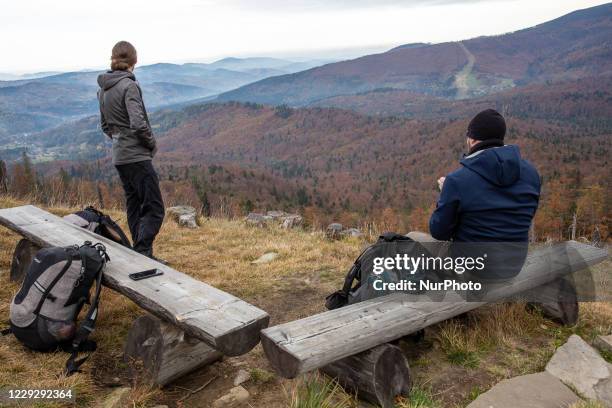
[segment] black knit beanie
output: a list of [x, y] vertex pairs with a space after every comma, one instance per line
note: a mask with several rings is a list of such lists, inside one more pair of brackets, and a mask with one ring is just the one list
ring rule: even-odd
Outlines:
[[471, 121], [468, 126], [467, 137], [481, 141], [494, 139], [503, 141], [506, 131], [506, 125], [503, 116], [498, 112], [492, 109], [487, 109], [477, 114]]

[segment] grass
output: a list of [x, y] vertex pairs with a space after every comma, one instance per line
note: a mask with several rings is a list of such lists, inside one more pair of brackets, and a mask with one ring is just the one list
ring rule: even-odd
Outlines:
[[600, 350], [600, 355], [608, 362], [612, 364], [612, 352], [605, 350]]
[[268, 371], [263, 369], [258, 368], [254, 368], [250, 370], [250, 378], [254, 383], [259, 384], [264, 384], [269, 383], [273, 381], [275, 377], [274, 373]]
[[[190, 230], [179, 228], [173, 221], [166, 221], [156, 244], [157, 255], [168, 260], [174, 268], [253, 303], [271, 314], [272, 324], [298, 319], [324, 310], [324, 297], [340, 287], [346, 272], [366, 242], [358, 238], [329, 242], [321, 231], [285, 230], [274, 227], [264, 229], [248, 227], [241, 221], [213, 218], [202, 222], [200, 229]], [[541, 371], [557, 347], [564, 343], [571, 334], [578, 334], [591, 343], [598, 334], [612, 334], [612, 304], [601, 303], [581, 303], [579, 323], [573, 327], [561, 327], [518, 304], [499, 304], [482, 307], [469, 313], [466, 319], [454, 319], [429, 327], [426, 336], [427, 345], [409, 360], [415, 385], [409, 398], [397, 401], [397, 408], [463, 407], [498, 381], [513, 376]], [[129, 397], [131, 407], [144, 408], [160, 403], [175, 407], [173, 396], [185, 392], [171, 388], [161, 390], [132, 381], [122, 360], [123, 343], [131, 324], [144, 311], [124, 297], [106, 289], [102, 296], [100, 316], [93, 337], [100, 348], [85, 365], [83, 373], [66, 378], [60, 373], [67, 357], [65, 353], [45, 354], [29, 352], [12, 337], [0, 338], [0, 387], [69, 388], [75, 390], [79, 406], [94, 406], [113, 390], [104, 383], [118, 376], [122, 385], [133, 387]], [[249, 404], [256, 408], [357, 407], [356, 399], [324, 376], [308, 376], [294, 380], [282, 380], [271, 373], [260, 346], [242, 358], [248, 363], [252, 380], [245, 384], [254, 395]], [[9, 282], [8, 273], [13, 250], [20, 237], [3, 229], [0, 235], [0, 322], [8, 321], [9, 302], [19, 286]], [[278, 258], [268, 264], [254, 265], [250, 262], [269, 251], [278, 252]], [[0, 208], [24, 204], [6, 197], [0, 197]], [[125, 228], [123, 212], [111, 211], [111, 215]], [[612, 264], [609, 260], [597, 267], [600, 272], [608, 273]], [[51, 212], [63, 215], [75, 210], [67, 208], [50, 208]], [[201, 383], [188, 385], [195, 390]], [[227, 375], [230, 383], [233, 375], [230, 371]], [[598, 407], [586, 405], [575, 408]], [[211, 390], [212, 400], [217, 397]]]
[[440, 408], [441, 406], [439, 402], [435, 399], [432, 393], [431, 389], [419, 386], [414, 386], [411, 391], [409, 398], [403, 399], [399, 399], [397, 404], [397, 408]]
[[292, 388], [289, 398], [289, 408], [349, 408], [355, 406], [355, 400], [349, 395], [334, 381], [326, 377], [319, 375], [314, 375], [310, 376], [305, 376]]

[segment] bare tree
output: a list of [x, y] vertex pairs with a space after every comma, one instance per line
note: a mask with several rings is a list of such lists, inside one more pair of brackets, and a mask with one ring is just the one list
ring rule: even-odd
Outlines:
[[8, 192], [8, 174], [6, 164], [3, 160], [0, 160], [0, 192], [4, 193]]

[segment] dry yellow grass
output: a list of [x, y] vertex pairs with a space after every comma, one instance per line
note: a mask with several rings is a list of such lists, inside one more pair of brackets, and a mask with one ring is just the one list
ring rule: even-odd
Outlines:
[[[169, 261], [172, 267], [251, 302], [269, 312], [274, 324], [307, 316], [324, 310], [324, 296], [339, 287], [347, 270], [366, 242], [356, 239], [328, 242], [321, 231], [285, 230], [278, 228], [263, 229], [248, 227], [239, 220], [211, 219], [202, 221], [201, 228], [194, 230], [181, 229], [171, 220], [165, 222], [156, 245], [156, 255]], [[452, 320], [429, 328], [426, 337], [428, 346], [407, 346], [406, 350], [419, 349], [410, 358], [416, 385], [412, 400], [398, 403], [400, 407], [462, 407], [500, 379], [523, 373], [539, 371], [555, 349], [575, 332], [591, 342], [596, 334], [612, 333], [612, 307], [610, 303], [581, 304], [580, 323], [574, 328], [562, 328], [519, 305], [492, 305], [470, 313], [466, 320]], [[25, 349], [12, 337], [0, 338], [0, 387], [73, 388], [78, 396], [79, 406], [92, 406], [110, 391], [104, 381], [115, 373], [125, 385], [134, 385], [131, 395], [131, 407], [148, 407], [160, 402], [173, 406], [177, 396], [184, 394], [184, 390], [173, 386], [160, 391], [145, 384], [131, 384], [125, 376], [126, 368], [121, 359], [123, 343], [132, 321], [144, 311], [124, 297], [106, 289], [103, 293], [100, 317], [94, 337], [100, 347], [81, 373], [65, 379], [60, 373], [66, 358], [65, 353], [47, 354], [34, 353]], [[262, 384], [250, 385], [257, 394], [250, 403], [254, 407], [272, 407], [300, 406], [296, 396], [302, 395], [308, 380], [282, 381], [275, 377]], [[0, 321], [8, 320], [9, 302], [19, 286], [9, 282], [8, 271], [13, 249], [19, 237], [3, 229], [0, 235]], [[243, 358], [252, 369], [269, 369], [260, 346]], [[331, 403], [341, 401], [345, 407], [356, 406], [354, 397], [335, 389]], [[269, 251], [278, 252], [278, 258], [267, 264], [253, 265], [252, 261]], [[0, 207], [19, 205], [14, 199], [0, 197]], [[75, 209], [51, 208], [51, 212], [62, 215]], [[115, 219], [124, 220], [123, 212], [110, 211]], [[612, 263], [608, 261], [600, 267], [609, 272]], [[208, 406], [201, 402], [195, 405], [184, 403], [183, 407]], [[454, 378], [462, 378], [457, 384], [450, 384]], [[322, 388], [310, 387], [317, 392]]]

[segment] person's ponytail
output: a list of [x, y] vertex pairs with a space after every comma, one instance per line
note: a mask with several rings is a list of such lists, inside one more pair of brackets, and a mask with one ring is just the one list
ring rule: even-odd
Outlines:
[[111, 61], [111, 70], [127, 70], [135, 65], [137, 61], [137, 53], [135, 47], [130, 43], [126, 41], [121, 41], [114, 45], [112, 50]]

